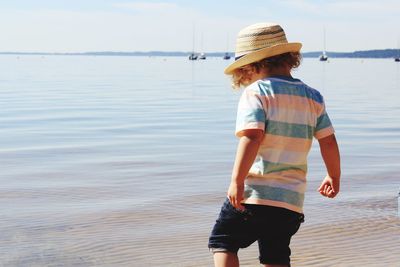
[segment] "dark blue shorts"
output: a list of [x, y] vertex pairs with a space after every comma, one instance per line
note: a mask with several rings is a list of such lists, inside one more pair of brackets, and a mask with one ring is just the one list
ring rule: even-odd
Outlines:
[[287, 209], [276, 207], [261, 205], [246, 204], [244, 211], [237, 210], [231, 204], [227, 198], [223, 205], [218, 218], [210, 236], [208, 246], [212, 252], [216, 252], [227, 251], [237, 253], [240, 248], [244, 248], [249, 246], [256, 241], [258, 241], [260, 257], [260, 264], [278, 264], [290, 266], [290, 257], [291, 251], [289, 247], [291, 238], [298, 230], [302, 222], [304, 222], [304, 215]]

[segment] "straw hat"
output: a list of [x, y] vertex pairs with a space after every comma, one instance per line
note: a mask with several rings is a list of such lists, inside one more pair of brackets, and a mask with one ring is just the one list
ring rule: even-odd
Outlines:
[[281, 26], [275, 23], [258, 23], [249, 26], [241, 30], [238, 35], [236, 43], [235, 57], [235, 61], [226, 68], [224, 72], [226, 74], [231, 74], [236, 69], [248, 64], [259, 61], [265, 58], [270, 57], [289, 52], [299, 52], [302, 46], [302, 43], [288, 43], [284, 31]]

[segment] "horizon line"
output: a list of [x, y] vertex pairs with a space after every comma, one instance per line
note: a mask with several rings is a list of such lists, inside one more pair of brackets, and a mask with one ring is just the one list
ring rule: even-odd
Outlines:
[[[153, 50], [149, 50], [145, 51], [141, 50], [131, 51], [104, 50], [103, 50], [95, 50], [91, 51], [84, 51], [78, 52], [74, 51], [64, 52], [58, 52], [36, 51], [0, 51], [0, 54], [79, 54], [102, 53], [141, 53], [145, 54], [152, 53], [166, 53], [164, 54], [173, 53], [193, 53], [192, 51], [187, 51], [177, 50], [173, 51]], [[386, 48], [382, 49], [371, 49], [365, 50], [343, 51], [326, 51], [326, 53], [351, 53], [361, 52], [384, 51], [390, 51], [394, 50], [395, 51], [400, 50], [400, 48]], [[203, 53], [209, 54], [224, 53], [234, 53], [234, 51], [208, 51], [210, 52], [201, 51], [197, 52], [195, 51], [194, 53]], [[322, 50], [316, 50], [314, 51], [307, 51], [301, 52], [302, 54], [315, 53], [322, 53]]]
[[[8, 52], [0, 52], [0, 55], [14, 55], [19, 56], [28, 55], [51, 56], [146, 56], [153, 57], [151, 56], [160, 57], [185, 57], [193, 53], [198, 54], [204, 53], [208, 57], [222, 57], [227, 54], [231, 57], [234, 57], [234, 52], [202, 52], [180, 51], [132, 51], [128, 52], [118, 51], [98, 51], [76, 52], [20, 52], [10, 51]], [[387, 48], [387, 49], [364, 50], [349, 52], [338, 52], [328, 51], [324, 52], [330, 57], [335, 58], [400, 58], [400, 49]], [[319, 57], [323, 51], [312, 51], [308, 52], [301, 52], [302, 57], [309, 58]]]

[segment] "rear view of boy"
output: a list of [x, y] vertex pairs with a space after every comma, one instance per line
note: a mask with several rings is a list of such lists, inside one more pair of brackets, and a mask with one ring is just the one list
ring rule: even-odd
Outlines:
[[232, 75], [234, 88], [245, 87], [238, 105], [236, 128], [236, 135], [239, 140], [232, 176], [226, 199], [209, 239], [209, 248], [214, 254], [214, 262], [217, 267], [225, 266], [232, 267], [239, 266], [238, 250], [258, 241], [261, 264], [265, 266], [290, 266], [290, 257], [291, 251], [289, 247], [291, 238], [298, 230], [304, 219], [303, 210], [304, 194], [306, 189], [307, 157], [314, 137], [318, 140], [327, 173], [318, 190], [325, 197], [333, 198], [338, 194], [340, 185], [340, 156], [332, 125], [325, 108], [324, 99], [318, 91], [291, 76], [291, 70], [299, 66], [301, 59], [300, 53], [301, 43], [288, 43], [284, 31], [279, 25], [272, 23], [258, 23], [248, 26], [239, 32], [236, 45], [235, 61], [225, 69], [225, 74]]

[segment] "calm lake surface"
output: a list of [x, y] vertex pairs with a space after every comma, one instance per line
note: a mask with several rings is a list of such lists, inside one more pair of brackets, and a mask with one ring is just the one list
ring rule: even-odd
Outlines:
[[[49, 56], [0, 56], [0, 266], [157, 266], [161, 264], [169, 266], [210, 266], [212, 262], [207, 246], [208, 235], [222, 202], [229, 182], [237, 141], [234, 135], [236, 107], [240, 92], [231, 89], [229, 79], [223, 75], [223, 69], [229, 62], [216, 58], [191, 63], [185, 58], [135, 57]], [[335, 217], [325, 209], [340, 210], [341, 203], [387, 200], [390, 206], [377, 210], [348, 209], [339, 211], [339, 219], [349, 219], [368, 213], [385, 216], [396, 216], [399, 186], [400, 146], [400, 64], [391, 59], [332, 59], [328, 62], [320, 62], [316, 59], [304, 59], [301, 67], [292, 74], [318, 90], [324, 95], [328, 111], [335, 128], [342, 155], [343, 181], [341, 195], [334, 201], [321, 198], [315, 191], [325, 172], [315, 141], [309, 160], [309, 183], [305, 206], [306, 225], [319, 225]]]

